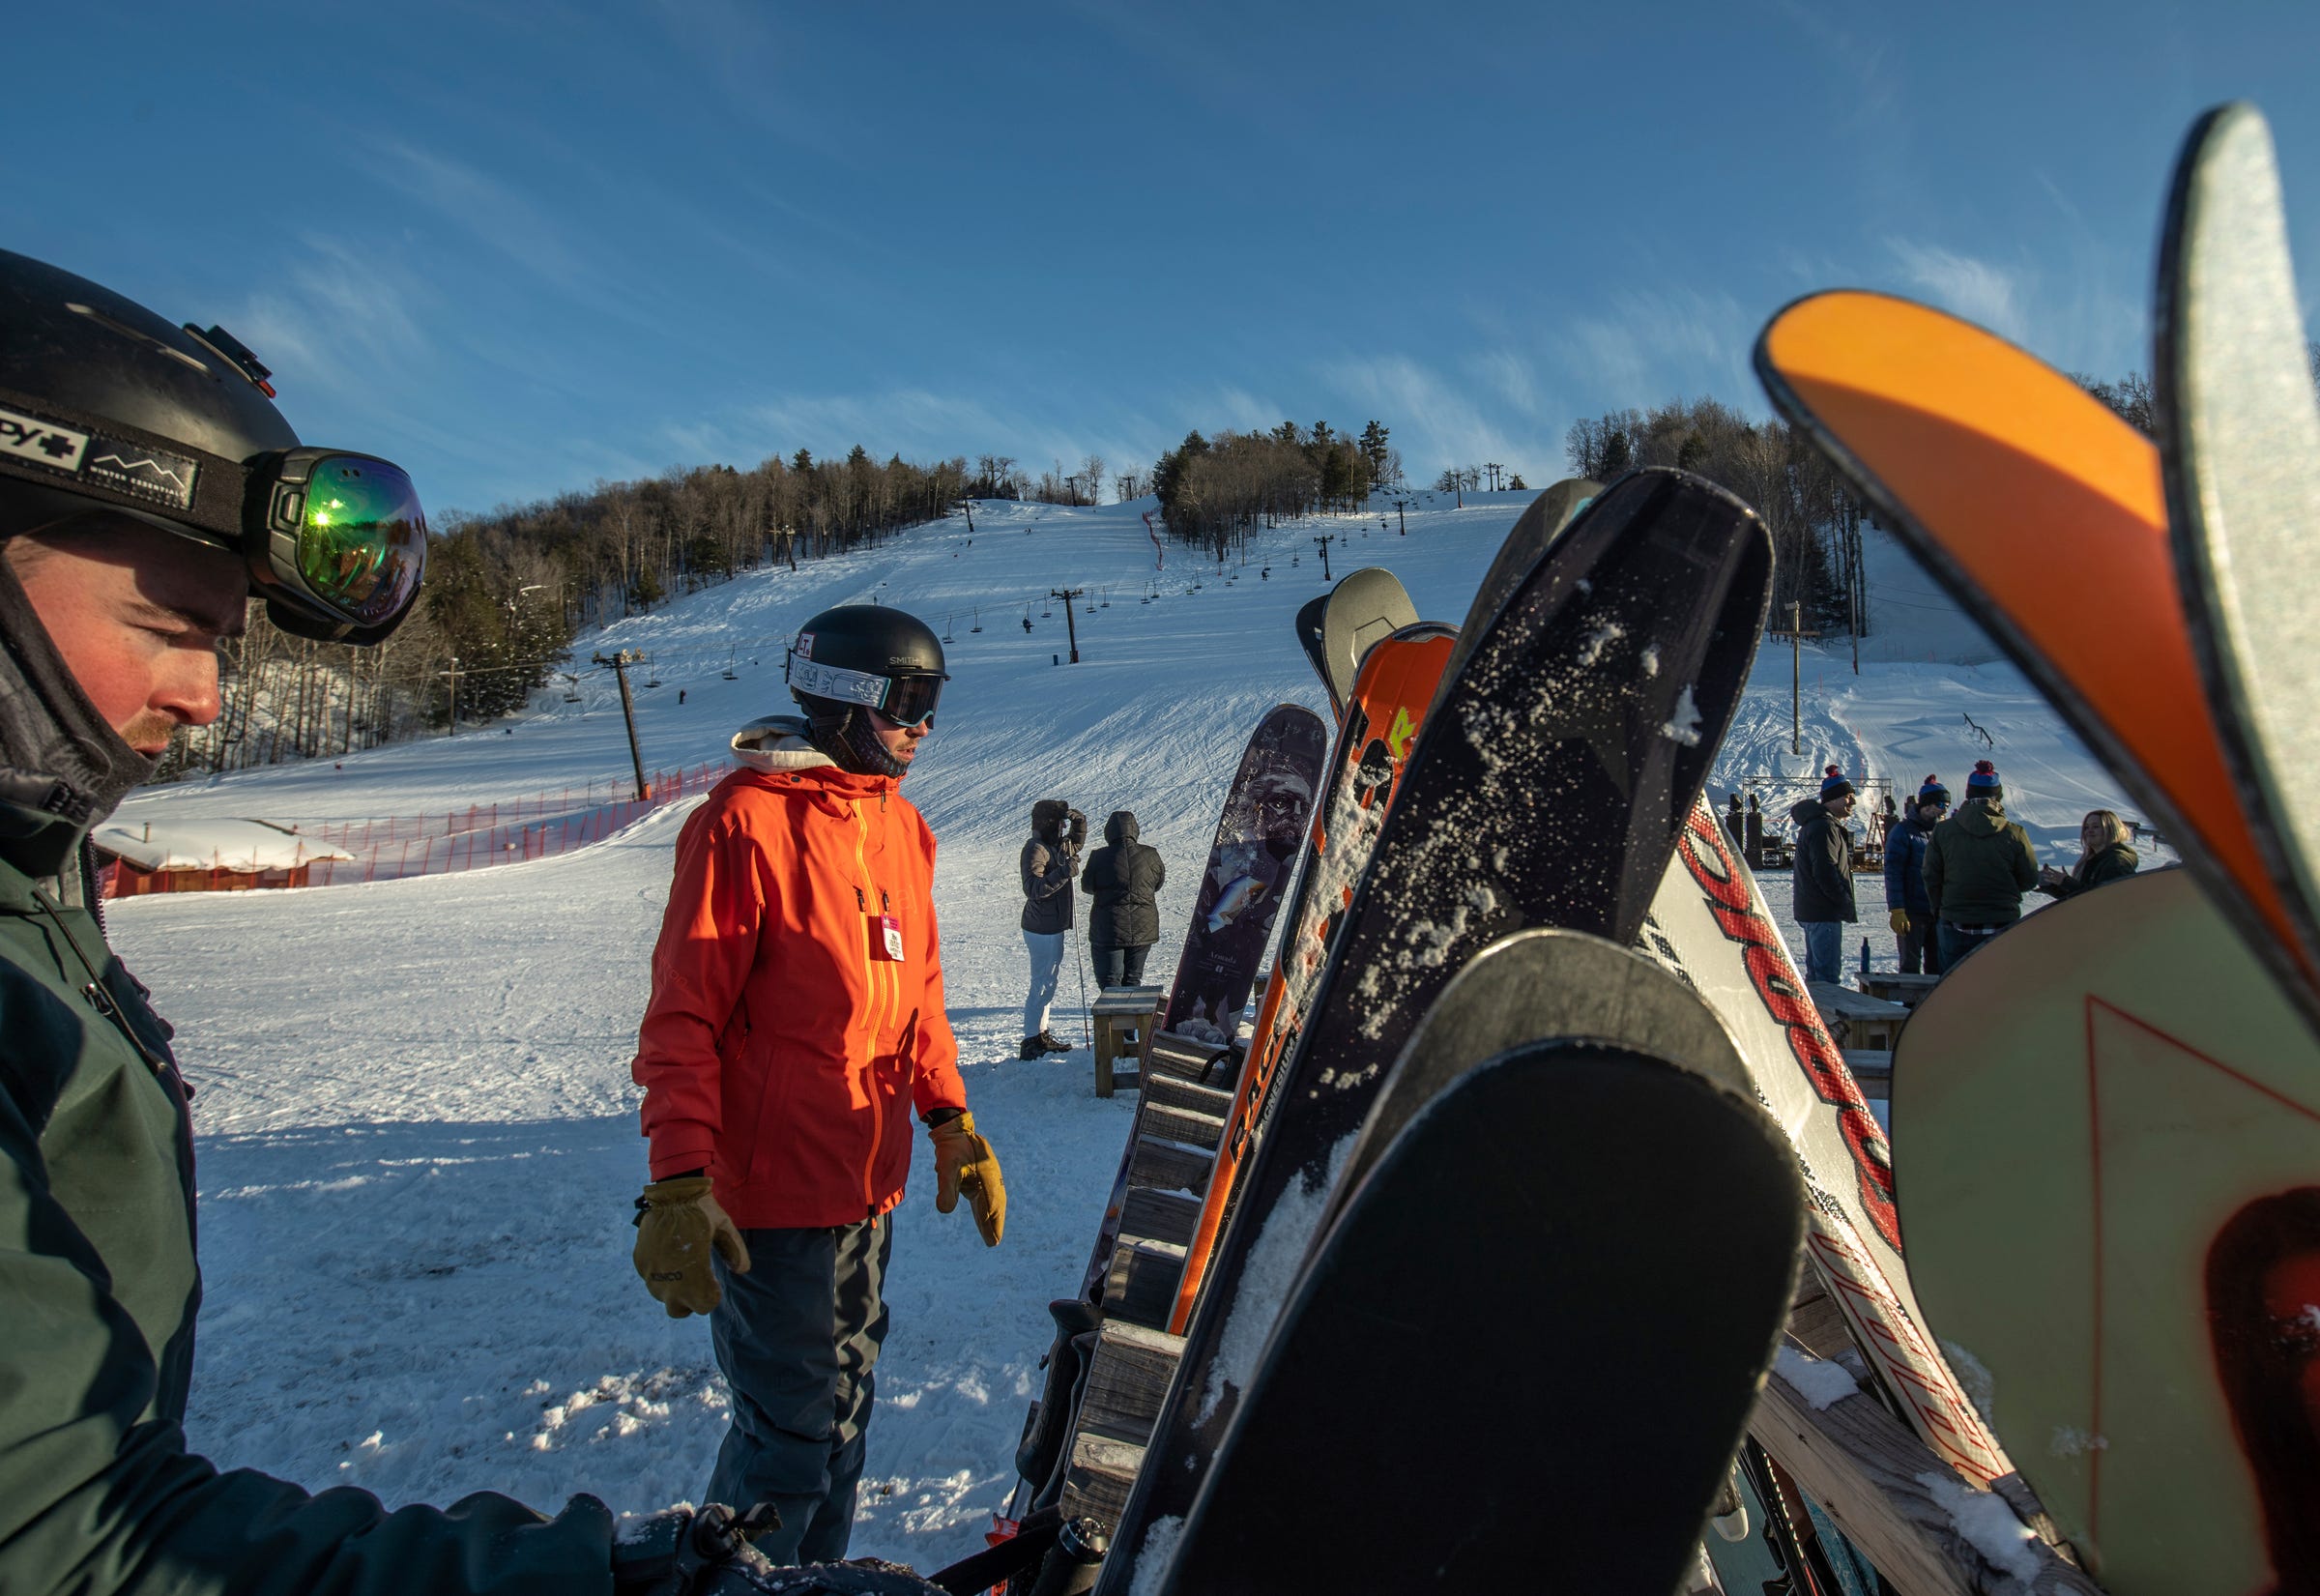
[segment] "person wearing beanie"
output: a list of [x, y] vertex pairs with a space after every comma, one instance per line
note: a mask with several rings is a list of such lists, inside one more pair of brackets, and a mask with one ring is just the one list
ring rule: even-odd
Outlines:
[[1885, 893], [1891, 927], [1897, 939], [1900, 971], [1904, 973], [1940, 974], [1942, 968], [1935, 920], [1923, 878], [1924, 863], [1931, 833], [1950, 808], [1951, 796], [1935, 775], [1928, 774], [1912, 799], [1908, 810], [1887, 834], [1884, 869]]
[[1793, 912], [1805, 937], [1807, 981], [1838, 982], [1842, 977], [1843, 925], [1858, 919], [1852, 881], [1852, 841], [1846, 822], [1856, 802], [1856, 788], [1834, 764], [1827, 768], [1818, 795], [1795, 805], [1790, 814], [1797, 827], [1792, 873]]
[[2002, 784], [1992, 762], [1982, 760], [1967, 779], [1965, 803], [1953, 815], [1936, 826], [1928, 839], [1921, 873], [1935, 922], [1938, 953], [1944, 972], [2019, 918], [2021, 895], [2039, 885], [2040, 874], [2035, 849], [2024, 827], [2007, 818]]
[[801, 626], [785, 672], [801, 714], [753, 720], [731, 740], [737, 766], [682, 825], [634, 1064], [652, 1179], [637, 1202], [636, 1268], [670, 1318], [706, 1314], [711, 1349], [732, 1395], [731, 1419], [701, 1500], [742, 1505], [771, 1501], [780, 1519], [756, 1544], [775, 1563], [842, 1560], [848, 1550], [874, 1398], [874, 1370], [890, 1320], [884, 1296], [897, 1206], [911, 1170], [914, 1110], [932, 1144], [937, 1210], [950, 1214], [965, 1195], [985, 1245], [1000, 1242], [1006, 1203], [999, 1163], [970, 1112], [946, 1004], [933, 893], [936, 837], [899, 787], [932, 730], [946, 673], [939, 639], [923, 623], [889, 605], [837, 605]]

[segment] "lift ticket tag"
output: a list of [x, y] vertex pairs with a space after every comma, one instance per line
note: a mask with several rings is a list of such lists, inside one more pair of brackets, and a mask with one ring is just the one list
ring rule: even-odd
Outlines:
[[874, 922], [881, 934], [884, 958], [894, 962], [905, 962], [905, 947], [898, 919], [890, 914], [883, 914], [874, 917]]

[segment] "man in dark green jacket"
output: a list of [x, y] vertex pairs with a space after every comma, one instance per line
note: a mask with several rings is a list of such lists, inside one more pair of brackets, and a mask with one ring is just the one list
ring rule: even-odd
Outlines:
[[581, 1496], [551, 1522], [508, 1497], [478, 1493], [446, 1510], [385, 1507], [361, 1490], [306, 1491], [250, 1470], [224, 1471], [187, 1450], [183, 1432], [199, 1300], [188, 1095], [162, 1022], [104, 941], [89, 833], [144, 778], [179, 725], [208, 724], [220, 711], [216, 644], [241, 631], [249, 595], [300, 634], [366, 643], [394, 629], [418, 593], [425, 532], [406, 478], [387, 461], [305, 450], [270, 401], [264, 367], [222, 330], [195, 335], [91, 281], [0, 251], [0, 1587], [13, 1595], [474, 1592], [605, 1596], [620, 1588], [700, 1591], [740, 1572], [704, 1573], [694, 1552], [680, 1583], [649, 1584], [674, 1555], [667, 1546], [615, 1554], [610, 1512]]
[[2024, 828], [2005, 816], [2002, 785], [1992, 763], [1984, 759], [1968, 777], [1966, 800], [1957, 813], [1934, 827], [1927, 847], [1922, 876], [1937, 927], [1938, 947], [1944, 972], [2019, 918], [2021, 895], [2037, 886], [2040, 878], [2035, 850]]

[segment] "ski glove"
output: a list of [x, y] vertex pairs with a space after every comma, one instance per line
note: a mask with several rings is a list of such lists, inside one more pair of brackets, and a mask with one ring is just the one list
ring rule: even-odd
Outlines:
[[963, 1113], [928, 1129], [935, 1149], [938, 1175], [937, 1211], [947, 1214], [954, 1210], [962, 1192], [968, 1198], [978, 1229], [987, 1246], [997, 1246], [1002, 1238], [1006, 1202], [1000, 1164], [987, 1140], [975, 1131], [972, 1114]]
[[663, 1303], [671, 1319], [710, 1312], [722, 1299], [710, 1260], [712, 1247], [735, 1272], [747, 1272], [751, 1262], [741, 1233], [713, 1199], [708, 1175], [685, 1175], [648, 1184], [637, 1201], [637, 1237], [632, 1255], [635, 1267], [655, 1299]]
[[1073, 809], [1068, 812], [1068, 839], [1075, 850], [1084, 847], [1088, 833], [1088, 818], [1083, 812]]
[[1905, 936], [1909, 934], [1911, 921], [1908, 912], [1901, 908], [1895, 908], [1889, 914], [1889, 923], [1896, 936]]

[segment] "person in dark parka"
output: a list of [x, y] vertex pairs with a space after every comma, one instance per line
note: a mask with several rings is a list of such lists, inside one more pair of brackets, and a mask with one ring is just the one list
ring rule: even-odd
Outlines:
[[1897, 939], [1899, 967], [1901, 973], [1938, 974], [1942, 972], [1935, 919], [1923, 879], [1923, 865], [1931, 833], [1951, 806], [1950, 793], [1935, 775], [1928, 774], [1913, 800], [1910, 809], [1887, 834], [1884, 869], [1885, 894], [1891, 927]]
[[1805, 936], [1807, 980], [1835, 982], [1842, 978], [1842, 925], [1858, 919], [1851, 874], [1852, 843], [1845, 822], [1856, 802], [1856, 788], [1834, 764], [1828, 767], [1817, 798], [1805, 799], [1790, 811], [1797, 826], [1793, 870], [1793, 913]]
[[2041, 868], [2037, 890], [2060, 899], [2136, 874], [2140, 860], [2125, 823], [2112, 811], [2102, 809], [2089, 812], [2081, 823], [2081, 856], [2077, 866], [2067, 872], [2053, 865]]
[[1166, 881], [1165, 865], [1158, 851], [1139, 841], [1139, 825], [1132, 811], [1120, 810], [1111, 814], [1104, 827], [1105, 846], [1092, 852], [1081, 876], [1081, 887], [1094, 897], [1088, 918], [1088, 940], [1098, 984], [1106, 988], [1141, 984], [1148, 949], [1158, 941], [1159, 921], [1155, 896]]
[[1992, 763], [1984, 759], [1968, 778], [1966, 802], [1937, 827], [1929, 840], [1923, 868], [1926, 890], [1936, 919], [1940, 956], [1944, 972], [2019, 918], [2021, 895], [2040, 884], [2035, 850], [2024, 827], [2006, 817], [2002, 785]]

